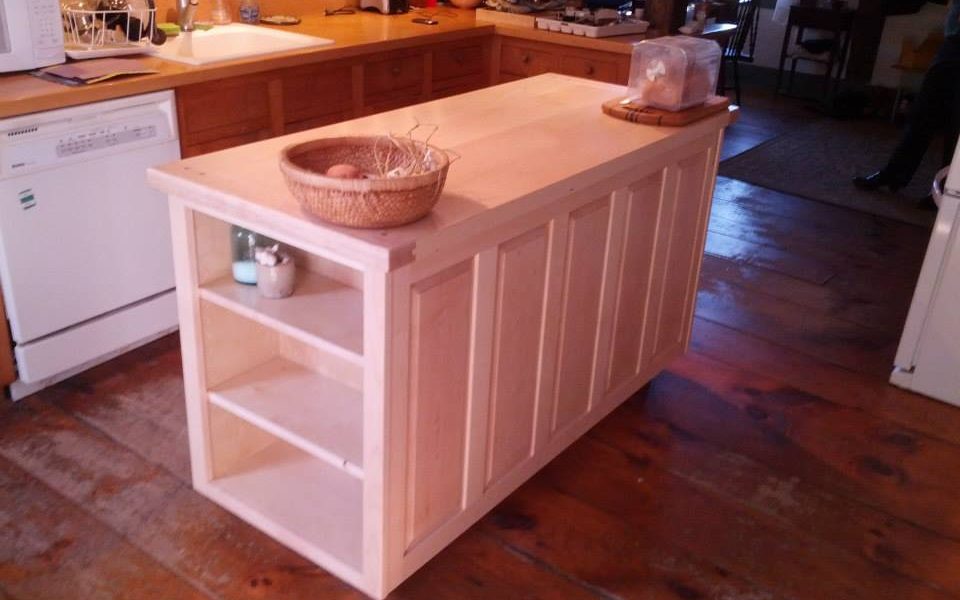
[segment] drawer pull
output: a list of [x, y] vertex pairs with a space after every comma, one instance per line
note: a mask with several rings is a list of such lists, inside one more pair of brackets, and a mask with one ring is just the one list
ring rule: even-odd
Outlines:
[[395, 65], [391, 67], [390, 72], [393, 76], [399, 76], [401, 72], [401, 68], [399, 65]]
[[586, 74], [588, 75], [592, 75], [595, 73], [595, 69], [593, 65], [588, 65], [586, 68]]
[[524, 64], [529, 64], [531, 60], [531, 56], [528, 54], [523, 54], [521, 58], [521, 62]]

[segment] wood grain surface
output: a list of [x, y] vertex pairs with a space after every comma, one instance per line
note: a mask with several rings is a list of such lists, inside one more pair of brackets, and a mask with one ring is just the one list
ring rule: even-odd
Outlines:
[[[956, 517], [957, 481], [949, 475], [960, 467], [960, 410], [887, 385], [887, 370], [928, 234], [915, 227], [726, 180], [719, 182], [709, 229], [734, 241], [707, 249], [690, 352], [485, 517], [393, 593], [394, 599], [500, 598], [785, 599], [927, 600], [960, 597], [960, 524]], [[170, 335], [0, 411], [0, 588], [0, 599], [41, 600], [69, 597], [154, 598], [261, 599], [361, 599], [362, 595], [190, 490], [178, 339]], [[747, 118], [751, 135], [763, 127]]]

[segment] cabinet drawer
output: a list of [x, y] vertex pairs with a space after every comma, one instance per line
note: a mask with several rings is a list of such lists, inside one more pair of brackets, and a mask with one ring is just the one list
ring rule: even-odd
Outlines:
[[560, 71], [564, 74], [613, 83], [627, 83], [619, 77], [619, 65], [616, 57], [602, 57], [578, 55], [565, 55], [561, 57]]
[[179, 127], [182, 147], [201, 145], [211, 148], [209, 144], [222, 140], [225, 145], [215, 144], [213, 150], [229, 147], [231, 139], [243, 140], [240, 143], [268, 137], [272, 134], [269, 83], [266, 77], [245, 76], [201, 83], [178, 88], [176, 92]]
[[367, 62], [364, 66], [364, 83], [365, 105], [368, 101], [375, 102], [381, 100], [386, 96], [398, 94], [405, 96], [417, 96], [422, 93], [424, 80], [424, 53], [418, 53], [381, 60]]
[[433, 51], [433, 80], [436, 87], [444, 87], [445, 83], [483, 74], [485, 65], [484, 54], [484, 42], [475, 42], [475, 43], [436, 47]]
[[[283, 112], [286, 131], [306, 128], [349, 118], [354, 104], [352, 78], [352, 65], [346, 61], [339, 63], [325, 63], [288, 69], [282, 72], [283, 102]], [[307, 126], [300, 127], [301, 123]]]
[[506, 74], [524, 77], [536, 75], [548, 72], [556, 72], [558, 68], [558, 56], [549, 51], [530, 45], [525, 45], [503, 42], [501, 48], [500, 71]]

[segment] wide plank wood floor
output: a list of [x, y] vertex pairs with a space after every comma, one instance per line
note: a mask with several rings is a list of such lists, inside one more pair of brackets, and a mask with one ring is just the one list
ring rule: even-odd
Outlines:
[[[928, 236], [922, 229], [722, 179], [717, 186], [690, 352], [532, 479], [398, 589], [395, 599], [603, 599], [738, 600], [813, 599], [914, 600], [960, 598], [960, 410], [889, 386], [886, 381]], [[178, 339], [171, 335], [0, 411], [0, 600], [125, 599], [352, 599], [364, 596], [190, 490]], [[750, 113], [729, 133], [728, 155], [770, 138], [797, 117], [796, 110], [769, 109]]]

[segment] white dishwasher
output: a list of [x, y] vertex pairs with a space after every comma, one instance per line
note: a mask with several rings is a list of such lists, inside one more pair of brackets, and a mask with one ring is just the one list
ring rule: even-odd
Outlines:
[[146, 168], [180, 158], [173, 93], [165, 91], [0, 120], [0, 282], [12, 336], [19, 380], [9, 387], [14, 400], [177, 328], [169, 221], [166, 198], [146, 185]]

